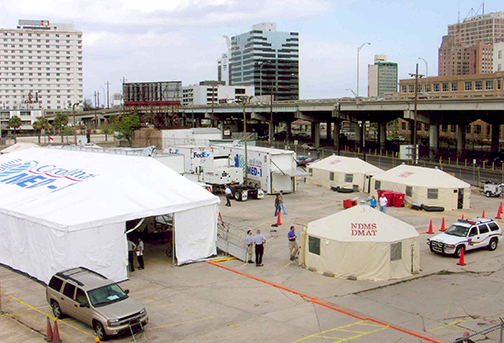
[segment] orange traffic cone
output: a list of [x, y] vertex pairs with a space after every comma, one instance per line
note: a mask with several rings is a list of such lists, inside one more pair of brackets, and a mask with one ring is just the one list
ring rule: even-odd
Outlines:
[[483, 210], [482, 214], [482, 218], [485, 218], [485, 210]]
[[442, 221], [442, 222], [441, 226], [440, 231], [443, 231], [444, 233], [445, 229], [445, 219], [443, 216]]
[[48, 342], [52, 342], [53, 336], [52, 329], [50, 321], [49, 316], [47, 316], [47, 328], [46, 339], [44, 339]]
[[60, 339], [59, 332], [57, 324], [57, 320], [55, 320], [54, 323], [54, 331], [53, 336], [52, 343], [60, 343], [63, 341]]
[[501, 219], [501, 214], [503, 213], [502, 202], [501, 200], [500, 204], [497, 214], [496, 219]]
[[100, 343], [100, 340], [98, 336], [95, 336], [95, 343]]
[[277, 221], [276, 225], [278, 225], [278, 226], [282, 225], [281, 220], [281, 211], [278, 211]]
[[464, 220], [464, 215], [463, 213], [461, 219]]
[[433, 234], [434, 233], [433, 231], [433, 227], [432, 218], [430, 221], [429, 229], [427, 233], [429, 234]]
[[456, 265], [465, 266], [464, 255], [464, 251], [465, 251], [464, 247], [462, 247], [459, 261]]

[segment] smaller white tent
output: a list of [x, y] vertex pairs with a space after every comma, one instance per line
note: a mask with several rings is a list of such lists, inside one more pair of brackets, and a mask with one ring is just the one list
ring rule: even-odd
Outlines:
[[366, 180], [370, 180], [365, 176], [374, 175], [383, 172], [383, 170], [369, 163], [358, 158], [355, 158], [333, 155], [314, 163], [309, 164], [309, 170], [311, 171], [311, 175], [306, 178], [308, 183], [326, 187], [333, 185], [343, 188], [353, 188], [353, 185], [357, 185], [360, 191], [369, 189], [368, 185], [365, 185]]
[[21, 142], [14, 144], [0, 151], [1, 154], [11, 153], [12, 152], [19, 151], [35, 147], [38, 147], [38, 145], [33, 143], [27, 142]]
[[418, 272], [420, 268], [420, 251], [418, 239], [419, 235], [413, 226], [368, 206], [360, 205], [308, 223], [307, 232], [305, 263], [308, 268], [312, 268], [321, 273], [331, 273], [338, 277], [346, 278], [351, 276], [365, 280], [385, 280], [405, 277]]
[[445, 210], [466, 209], [470, 209], [470, 200], [471, 190], [469, 184], [439, 169], [419, 167], [408, 165], [401, 165], [375, 176], [371, 185], [371, 193], [375, 194], [376, 190], [389, 190], [405, 194], [405, 201], [409, 203], [417, 203], [432, 206], [443, 206]]

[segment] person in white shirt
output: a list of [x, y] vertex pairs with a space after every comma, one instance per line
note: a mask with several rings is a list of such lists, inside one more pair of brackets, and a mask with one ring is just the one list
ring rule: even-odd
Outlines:
[[379, 199], [380, 207], [380, 211], [384, 213], [386, 213], [386, 208], [388, 201], [386, 197], [382, 194], [380, 198]]
[[227, 201], [225, 205], [226, 206], [232, 207], [231, 206], [230, 200], [232, 193], [229, 187], [227, 185], [225, 189], [226, 201]]
[[264, 235], [262, 235], [260, 230], [257, 230], [257, 234], [254, 237], [255, 248], [256, 258], [256, 267], [260, 267], [263, 266], [262, 262], [262, 258], [264, 251], [264, 245], [266, 242]]
[[253, 245], [252, 230], [248, 230], [247, 232], [246, 241], [246, 246], [247, 244], [246, 251], [247, 252], [246, 256], [248, 263], [253, 263], [252, 259], [253, 249]]

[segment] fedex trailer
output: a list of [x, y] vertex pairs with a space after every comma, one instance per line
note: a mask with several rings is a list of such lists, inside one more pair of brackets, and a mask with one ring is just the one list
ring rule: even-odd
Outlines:
[[213, 155], [214, 152], [212, 147], [208, 146], [183, 145], [166, 148], [163, 153], [174, 154], [179, 154], [184, 156], [184, 173], [197, 174], [203, 173], [202, 172], [203, 165], [209, 156]]
[[223, 154], [229, 154], [230, 158], [234, 161], [234, 166], [243, 168], [245, 176], [245, 165], [247, 165], [247, 178], [244, 182], [248, 185], [260, 188], [269, 194], [278, 193], [281, 189], [284, 193], [296, 191], [296, 176], [300, 175], [297, 171], [296, 155], [294, 151], [260, 147], [254, 146], [247, 146], [247, 163], [245, 163], [245, 145], [223, 144], [212, 144], [214, 151]]

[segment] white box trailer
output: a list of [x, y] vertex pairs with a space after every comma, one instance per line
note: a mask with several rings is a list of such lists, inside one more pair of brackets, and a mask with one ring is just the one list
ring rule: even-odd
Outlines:
[[[269, 194], [277, 193], [281, 190], [286, 193], [296, 191], [296, 176], [301, 175], [297, 170], [296, 155], [294, 151], [260, 147], [254, 146], [247, 146], [247, 158], [248, 176], [244, 183], [255, 186], [260, 188]], [[245, 170], [245, 145], [223, 144], [215, 144], [211, 145], [216, 153], [227, 154], [233, 159], [235, 167], [240, 167]]]
[[180, 145], [167, 148], [164, 151], [164, 153], [173, 154], [179, 154], [184, 156], [184, 173], [189, 173], [202, 174], [202, 167], [208, 157], [214, 154], [213, 148], [209, 146], [185, 145]]

